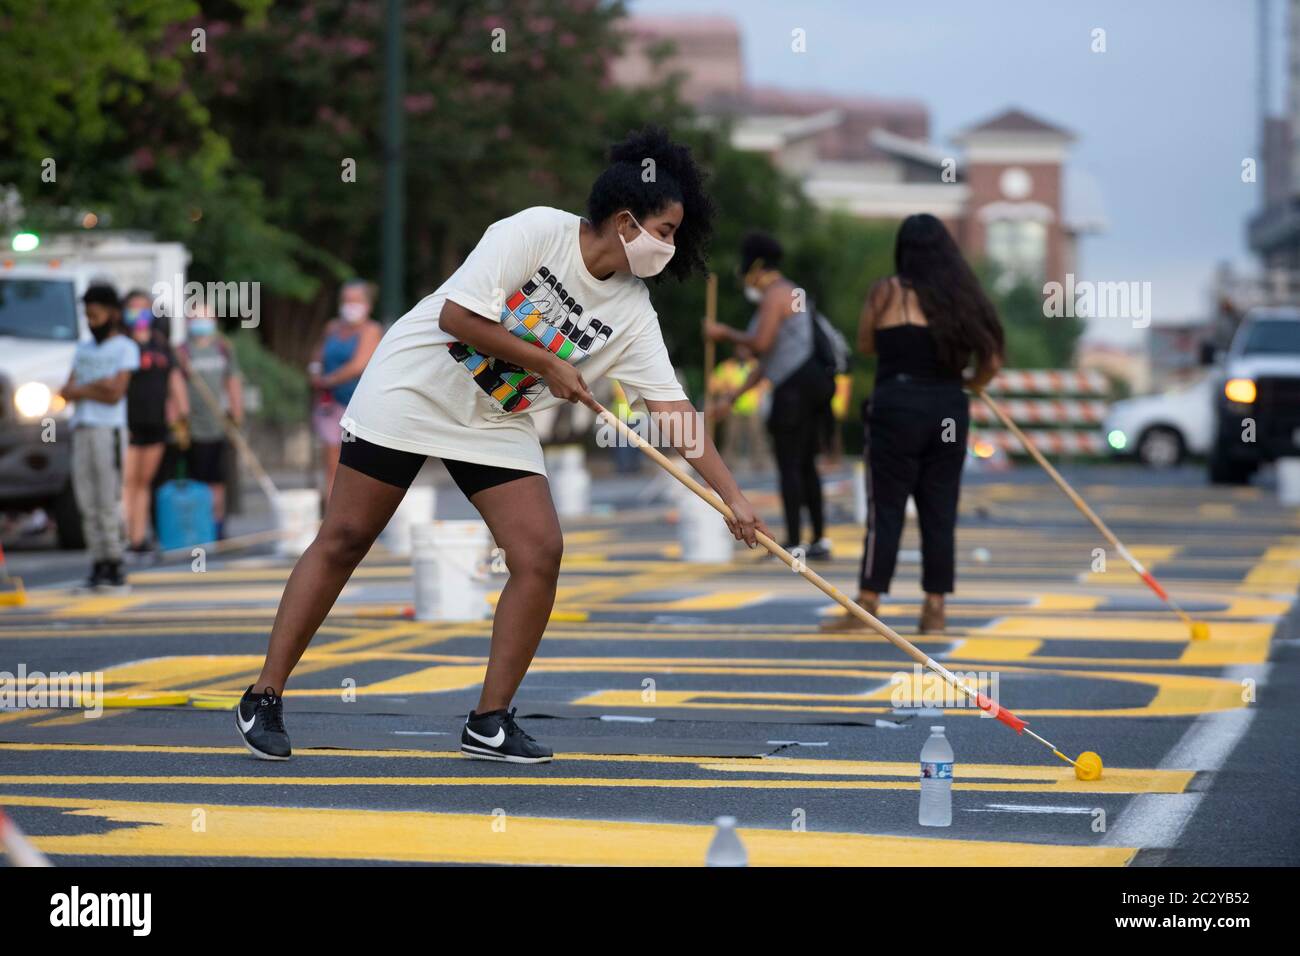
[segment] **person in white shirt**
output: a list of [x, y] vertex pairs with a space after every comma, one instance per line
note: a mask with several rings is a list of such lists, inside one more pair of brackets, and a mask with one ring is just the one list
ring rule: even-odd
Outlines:
[[[644, 280], [665, 271], [681, 280], [702, 269], [714, 211], [692, 155], [657, 128], [633, 134], [610, 150], [610, 164], [592, 186], [585, 218], [549, 207], [534, 207], [492, 224], [458, 271], [389, 329], [371, 358], [341, 419], [346, 434], [335, 481], [319, 533], [292, 573], [283, 594], [262, 671], [236, 708], [241, 739], [257, 757], [286, 760], [291, 752], [282, 717], [281, 695], [288, 677], [353, 571], [383, 528], [428, 457], [438, 457], [486, 522], [511, 573], [496, 605], [488, 665], [480, 698], [462, 730], [461, 752], [472, 757], [527, 763], [549, 761], [553, 753], [521, 730], [508, 709], [540, 642], [554, 602], [563, 544], [532, 414], [564, 401], [598, 407], [587, 383], [607, 375], [658, 415], [695, 416], [694, 409], [676, 379]], [[706, 436], [692, 455], [692, 465], [732, 509], [731, 533], [752, 547], [763, 524]]]
[[140, 351], [134, 340], [122, 332], [122, 305], [112, 286], [91, 285], [82, 297], [91, 338], [78, 343], [69, 380], [60, 393], [66, 401], [75, 403], [72, 419], [72, 475], [74, 492], [81, 514], [86, 543], [94, 563], [85, 588], [121, 590], [127, 586], [123, 570], [122, 467], [127, 430], [127, 392], [132, 372], [140, 366]]

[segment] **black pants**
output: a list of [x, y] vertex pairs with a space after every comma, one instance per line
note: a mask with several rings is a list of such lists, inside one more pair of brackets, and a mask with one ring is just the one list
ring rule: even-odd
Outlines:
[[926, 593], [950, 593], [954, 587], [955, 533], [961, 473], [966, 452], [970, 402], [956, 383], [931, 383], [894, 379], [877, 385], [865, 416], [868, 487], [868, 524], [860, 575], [861, 590], [887, 593], [894, 573], [909, 494], [915, 501], [920, 527], [922, 551], [922, 587]]
[[801, 543], [801, 510], [806, 505], [812, 526], [812, 541], [818, 541], [824, 534], [823, 498], [819, 474], [816, 469], [816, 458], [831, 420], [831, 399], [834, 393], [834, 379], [826, 370], [811, 359], [774, 390], [768, 424], [777, 466], [786, 527], [786, 543], [793, 545]]

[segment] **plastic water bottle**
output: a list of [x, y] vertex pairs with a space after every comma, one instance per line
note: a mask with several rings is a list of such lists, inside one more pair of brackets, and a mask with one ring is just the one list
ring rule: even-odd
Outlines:
[[732, 816], [721, 816], [714, 820], [717, 828], [706, 857], [706, 867], [743, 867], [749, 865], [747, 852], [736, 831], [736, 818]]
[[931, 732], [921, 752], [921, 791], [919, 817], [920, 826], [951, 826], [952, 812], [953, 752], [941, 725], [931, 726]]

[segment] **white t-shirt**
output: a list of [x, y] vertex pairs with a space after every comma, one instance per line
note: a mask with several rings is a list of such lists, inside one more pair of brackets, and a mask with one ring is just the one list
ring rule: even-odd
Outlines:
[[509, 331], [577, 365], [589, 385], [605, 375], [620, 381], [630, 398], [672, 401], [687, 398], [675, 377], [645, 283], [625, 272], [600, 281], [589, 273], [580, 254], [578, 216], [548, 207], [534, 207], [492, 224], [462, 266], [435, 292], [421, 301], [387, 331], [365, 370], [342, 418], [342, 425], [361, 439], [386, 447], [448, 459], [546, 473], [531, 414], [559, 402], [540, 377], [513, 364], [482, 355], [444, 332], [437, 323], [444, 302], [449, 299], [475, 314], [501, 322]]
[[[123, 371], [135, 371], [140, 366], [140, 354], [138, 344], [128, 335], [119, 332], [100, 342], [90, 339], [79, 342], [74, 353], [72, 370], [76, 385], [86, 385], [113, 377]], [[127, 428], [127, 404], [125, 396], [116, 403], [107, 403], [86, 399], [76, 400], [72, 417], [73, 427], [94, 427]]]

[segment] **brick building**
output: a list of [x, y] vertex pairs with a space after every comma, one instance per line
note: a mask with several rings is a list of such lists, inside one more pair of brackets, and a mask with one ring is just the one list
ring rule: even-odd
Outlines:
[[679, 73], [685, 96], [704, 114], [729, 120], [733, 146], [767, 153], [775, 164], [799, 180], [810, 199], [821, 207], [868, 219], [897, 220], [916, 212], [929, 212], [943, 219], [971, 259], [993, 261], [1007, 275], [1035, 282], [1060, 281], [1076, 269], [1078, 237], [1105, 227], [1096, 185], [1069, 163], [1070, 132], [1046, 120], [1010, 107], [957, 133], [948, 148], [931, 141], [928, 108], [917, 100], [845, 96], [748, 86], [738, 25], [727, 17], [630, 18], [624, 55], [612, 65], [613, 80], [631, 87]]

